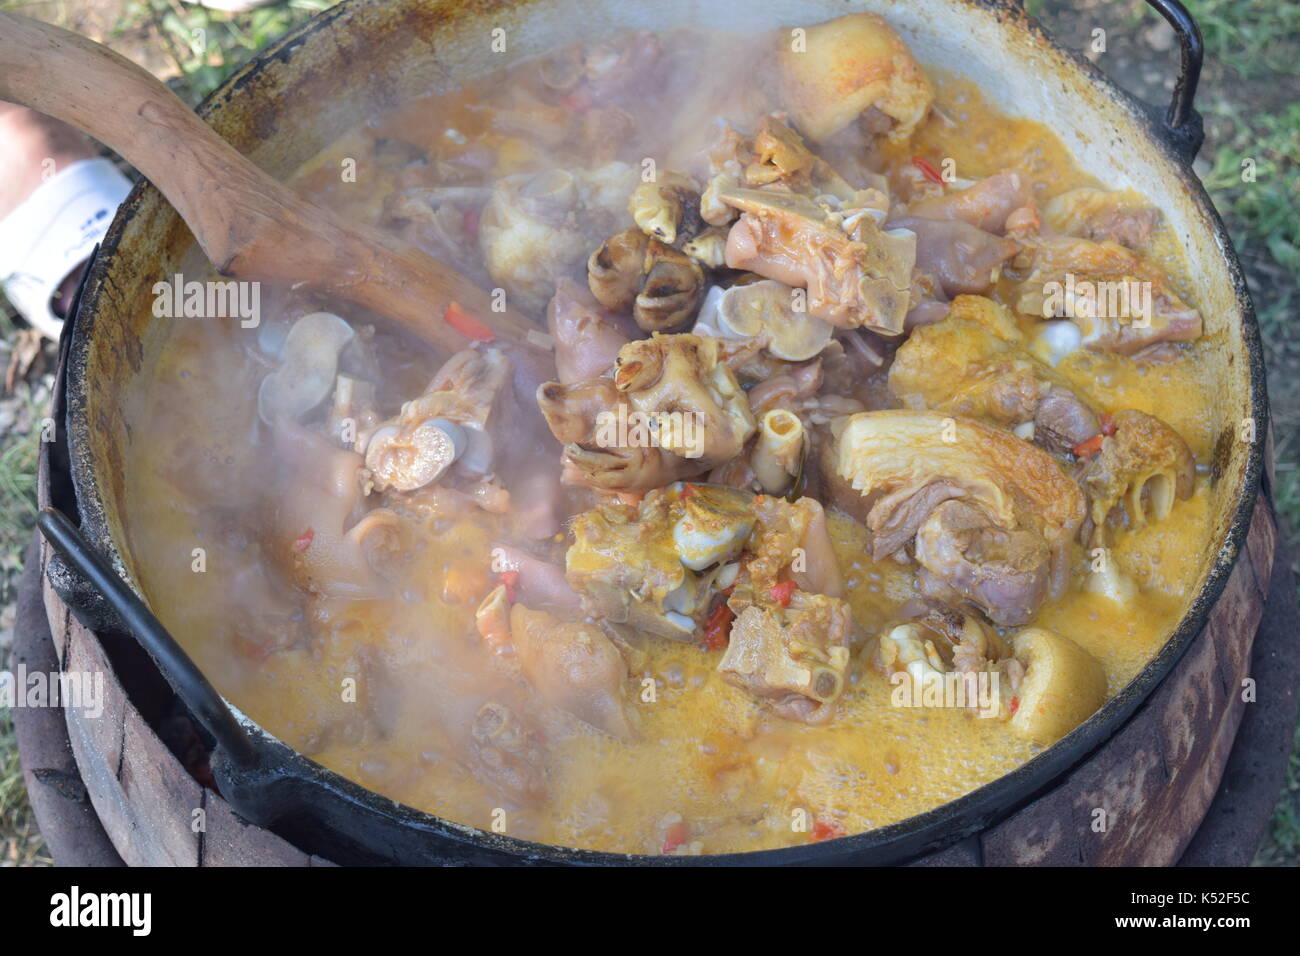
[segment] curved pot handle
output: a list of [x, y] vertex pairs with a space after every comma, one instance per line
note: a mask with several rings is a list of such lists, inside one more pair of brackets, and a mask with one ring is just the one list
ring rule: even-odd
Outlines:
[[199, 722], [215, 740], [229, 762], [239, 767], [254, 767], [258, 762], [258, 754], [250, 738], [224, 701], [181, 647], [128, 585], [116, 574], [63, 513], [53, 508], [44, 508], [37, 517], [37, 526], [57, 552], [99, 592], [153, 660], [166, 680]]
[[1204, 50], [1202, 37], [1196, 21], [1180, 0], [1147, 0], [1148, 4], [1161, 14], [1174, 30], [1178, 38], [1180, 50], [1180, 67], [1171, 102], [1161, 122], [1161, 134], [1185, 164], [1190, 164], [1199, 150], [1204, 138], [1202, 118], [1193, 106], [1202, 67]]

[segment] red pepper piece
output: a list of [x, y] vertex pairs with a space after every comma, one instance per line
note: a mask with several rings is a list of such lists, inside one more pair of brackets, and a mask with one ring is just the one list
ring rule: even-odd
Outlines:
[[792, 580], [780, 581], [769, 590], [772, 597], [783, 609], [790, 605], [794, 593], [797, 589], [797, 584]]
[[735, 617], [734, 613], [726, 603], [720, 603], [710, 614], [706, 622], [704, 640], [706, 648], [713, 651], [722, 650], [726, 648], [729, 642], [729, 634], [732, 623]]
[[843, 826], [837, 821], [818, 818], [814, 823], [811, 832], [811, 842], [818, 842], [843, 836], [846, 832]]
[[1081, 458], [1089, 458], [1093, 455], [1101, 450], [1105, 436], [1099, 433], [1090, 438], [1073, 446], [1072, 451], [1075, 456]]
[[663, 844], [663, 854], [671, 853], [688, 842], [689, 836], [689, 829], [686, 821], [678, 821], [667, 828]]
[[490, 328], [469, 314], [458, 303], [453, 301], [448, 306], [444, 312], [444, 319], [450, 327], [467, 338], [484, 342], [492, 342], [495, 338], [495, 334]]
[[911, 161], [924, 175], [927, 179], [936, 184], [943, 185], [944, 181], [943, 177], [939, 170], [931, 163], [927, 160], [918, 156], [914, 156]]

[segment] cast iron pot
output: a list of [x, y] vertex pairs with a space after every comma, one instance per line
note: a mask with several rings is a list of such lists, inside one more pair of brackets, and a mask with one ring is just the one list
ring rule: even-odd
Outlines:
[[[51, 512], [40, 523], [64, 559], [51, 563], [52, 582], [85, 624], [135, 634], [216, 744], [211, 763], [222, 794], [245, 819], [278, 831], [305, 850], [339, 862], [451, 863], [880, 864], [904, 861], [981, 831], [1025, 804], [1112, 737], [1197, 638], [1245, 542], [1260, 479], [1268, 410], [1256, 318], [1228, 235], [1190, 166], [1201, 140], [1200, 120], [1192, 108], [1202, 49], [1195, 24], [1176, 0], [1150, 0], [1178, 32], [1182, 65], [1171, 106], [1158, 110], [1132, 99], [1086, 61], [1061, 49], [1012, 0], [859, 0], [769, 0], [760, 4], [730, 0], [631, 2], [627, 0], [445, 0], [352, 0], [324, 13], [259, 56], [208, 99], [199, 111], [221, 135], [274, 175], [282, 177], [378, 109], [382, 110], [550, 49], [624, 30], [696, 23], [717, 28], [810, 25], [858, 9], [886, 15], [923, 62], [973, 79], [1004, 112], [1040, 119], [1057, 132], [1083, 168], [1111, 187], [1133, 187], [1161, 209], [1184, 246], [1207, 331], [1200, 344], [1215, 373], [1218, 442], [1213, 475], [1213, 536], [1185, 615], [1161, 651], [1126, 688], [1071, 734], [1021, 767], [959, 799], [887, 827], [810, 846], [693, 858], [626, 856], [536, 844], [445, 821], [368, 791], [291, 750], [225, 702], [149, 612], [137, 573], [124, 494], [137, 444], [150, 439], [136, 424], [167, 341], [167, 321], [151, 316], [151, 286], [195, 261], [190, 233], [158, 191], [142, 183], [121, 207], [86, 281], [66, 349], [66, 434], [80, 530]], [[508, 52], [488, 56], [487, 41], [496, 26], [506, 29]], [[1253, 423], [1253, 440], [1240, 439], [1244, 421]]]

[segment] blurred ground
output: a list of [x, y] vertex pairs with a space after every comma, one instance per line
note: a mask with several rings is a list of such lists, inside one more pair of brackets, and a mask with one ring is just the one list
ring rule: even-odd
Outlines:
[[[1300, 265], [1300, 100], [1300, 4], [1283, 0], [1185, 0], [1201, 26], [1208, 51], [1196, 107], [1205, 115], [1207, 138], [1195, 167], [1229, 226], [1248, 277], [1263, 332], [1269, 368], [1269, 388], [1277, 446], [1278, 505], [1293, 529], [1300, 529], [1300, 330], [1296, 323]], [[168, 81], [187, 102], [196, 103], [259, 48], [334, 0], [295, 0], [234, 17], [171, 0], [0, 0], [0, 7], [38, 17], [101, 40]], [[4, 669], [12, 637], [14, 584], [33, 519], [37, 430], [50, 394], [54, 347], [33, 337], [0, 299], [0, 367], [8, 370], [0, 387], [0, 669]], [[1149, 102], [1166, 103], [1177, 71], [1178, 54], [1172, 32], [1143, 0], [1026, 0], [1026, 6], [1070, 49], [1087, 50], [1097, 27], [1106, 30], [1106, 52], [1088, 55], [1120, 85]], [[50, 863], [28, 809], [7, 711], [0, 710], [0, 866]], [[1258, 865], [1300, 864], [1300, 760], [1293, 754], [1271, 833], [1257, 857]], [[1255, 160], [1256, 182], [1242, 182], [1241, 165], [1244, 158]], [[1300, 537], [1292, 535], [1292, 554], [1300, 558]], [[202, 55], [195, 52], [198, 35], [207, 39]]]

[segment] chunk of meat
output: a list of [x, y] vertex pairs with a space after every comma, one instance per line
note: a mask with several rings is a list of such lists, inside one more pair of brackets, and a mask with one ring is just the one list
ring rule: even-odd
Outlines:
[[452, 468], [466, 477], [481, 477], [493, 471], [493, 441], [488, 431], [498, 399], [510, 376], [511, 364], [500, 350], [471, 348], [455, 354], [442, 366], [421, 395], [403, 405], [399, 414], [358, 435], [357, 449], [364, 454], [372, 485], [376, 490], [413, 491], [437, 481]]
[[523, 676], [550, 704], [621, 740], [629, 740], [635, 735], [625, 709], [626, 663], [616, 647], [595, 624], [581, 621], [561, 621], [544, 611], [533, 610], [516, 603], [510, 612], [511, 634]]
[[629, 212], [637, 226], [643, 233], [668, 245], [677, 247], [702, 231], [705, 225], [699, 214], [701, 186], [687, 174], [670, 170], [638, 185], [629, 200]]
[[[841, 201], [852, 201], [856, 195], [853, 186], [828, 163], [808, 149], [802, 137], [777, 115], [769, 114], [761, 119], [751, 142], [746, 142], [750, 152], [744, 155], [743, 171], [740, 178], [743, 185], [753, 187], [782, 186], [789, 190], [812, 198], [829, 195]], [[887, 208], [887, 197], [881, 193], [882, 209]]]
[[1101, 426], [1100, 419], [1089, 403], [1076, 392], [1067, 387], [1054, 386], [1042, 395], [1034, 412], [1033, 427], [1033, 441], [1041, 446], [1060, 453], [1070, 451], [1099, 433]]
[[912, 268], [916, 260], [916, 239], [904, 230], [882, 231], [870, 215], [856, 218], [850, 235], [820, 205], [803, 196], [776, 191], [730, 188], [718, 191], [719, 199], [743, 213], [728, 236], [726, 259], [728, 267], [752, 271], [790, 286], [806, 288], [808, 313], [842, 328], [872, 327], [892, 336], [901, 332], [910, 301]]
[[1014, 210], [1025, 205], [1029, 198], [1029, 187], [1024, 178], [1016, 171], [1004, 171], [979, 181], [964, 189], [948, 191], [916, 200], [906, 206], [905, 216], [928, 220], [956, 220], [964, 222], [984, 232], [1000, 234], [1005, 230], [1008, 217]]
[[1183, 302], [1160, 267], [1115, 242], [1095, 242], [1085, 239], [1055, 237], [1039, 239], [1028, 246], [1033, 258], [1030, 273], [1014, 290], [1016, 307], [1021, 313], [1047, 319], [1064, 316], [1081, 328], [1083, 344], [1093, 350], [1133, 355], [1158, 344], [1191, 341], [1201, 336], [1203, 329], [1200, 313]]
[[560, 612], [577, 609], [580, 605], [580, 598], [569, 585], [562, 566], [546, 561], [518, 548], [504, 544], [498, 544], [493, 547], [494, 569], [499, 572], [514, 571], [518, 576], [514, 588], [517, 600], [532, 607]]
[[815, 401], [824, 383], [822, 360], [816, 360], [787, 365], [752, 386], [748, 393], [751, 409], [756, 414], [763, 414], [775, 409], [802, 411], [808, 402]]
[[[397, 514], [387, 508], [363, 509], [360, 478], [364, 462], [359, 454], [338, 448], [326, 438], [295, 423], [280, 422], [273, 434], [276, 469], [264, 502], [274, 545], [269, 552], [293, 583], [304, 591], [327, 597], [366, 599], [387, 596], [390, 590], [389, 576], [407, 545], [406, 527]], [[276, 489], [293, 488], [293, 494], [275, 494]]]
[[1162, 219], [1161, 213], [1132, 191], [1112, 191], [1089, 187], [1080, 187], [1063, 193], [1049, 200], [1043, 207], [1043, 218], [1050, 228], [1059, 233], [1100, 242], [1112, 241], [1132, 249], [1145, 249]]
[[948, 314], [950, 302], [938, 279], [929, 273], [914, 267], [913, 274], [910, 307], [905, 320], [905, 331], [909, 332], [913, 329], [940, 321]]
[[777, 60], [782, 101], [797, 126], [814, 141], [824, 141], [850, 124], [871, 107], [895, 122], [889, 138], [905, 141], [925, 116], [934, 98], [934, 92], [924, 72], [900, 37], [882, 16], [855, 12], [805, 29], [804, 45], [796, 48], [789, 30], [778, 31]]
[[750, 494], [711, 485], [675, 485], [652, 491], [637, 505], [607, 502], [573, 519], [574, 542], [565, 557], [568, 582], [583, 598], [586, 613], [605, 622], [681, 641], [696, 641], [712, 598], [711, 585], [722, 567], [741, 553], [755, 520], [750, 511]]
[[634, 227], [610, 237], [588, 258], [588, 285], [594, 297], [607, 308], [619, 312], [630, 311], [638, 326], [645, 331], [665, 331], [679, 326], [693, 318], [705, 291], [706, 281], [700, 262]]
[[695, 326], [695, 332], [753, 342], [774, 358], [790, 362], [805, 361], [821, 353], [831, 341], [834, 328], [823, 320], [796, 309], [794, 289], [774, 280], [763, 280], [710, 290]]
[[554, 340], [557, 371], [560, 382], [567, 384], [595, 378], [611, 370], [620, 348], [632, 339], [634, 330], [626, 328], [620, 318], [605, 310], [583, 286], [566, 277], [557, 282], [556, 292], [547, 309], [548, 328]]
[[1033, 530], [1011, 530], [998, 526], [985, 510], [959, 499], [941, 503], [924, 520], [915, 537], [915, 558], [922, 568], [917, 580], [924, 594], [944, 600], [965, 600], [984, 610], [992, 620], [1007, 627], [1025, 624], [1050, 595], [1060, 596], [1060, 588], [1053, 589], [1053, 557], [1045, 539]]
[[399, 189], [385, 197], [382, 223], [432, 256], [450, 265], [463, 275], [482, 286], [488, 286], [488, 275], [479, 252], [477, 230], [482, 208], [492, 194], [490, 188], [475, 186], [435, 186]]
[[905, 407], [930, 409], [984, 421], [1004, 428], [1029, 430], [1035, 443], [1061, 454], [1100, 432], [1099, 418], [1087, 399], [1076, 393], [1064, 377], [1027, 351], [1025, 340], [1009, 313], [994, 301], [974, 296], [958, 296], [945, 320], [916, 330], [897, 351], [889, 373], [889, 386]]
[[1114, 433], [1102, 439], [1100, 451], [1080, 466], [1079, 481], [1089, 500], [1089, 521], [1085, 530], [1092, 547], [1105, 547], [1106, 522], [1112, 511], [1122, 503], [1131, 529], [1141, 528], [1149, 521], [1159, 521], [1168, 516], [1176, 499], [1189, 499], [1195, 487], [1195, 460], [1186, 443], [1176, 431], [1157, 417], [1136, 410], [1125, 410], [1116, 413], [1113, 420]]
[[915, 263], [917, 268], [933, 277], [949, 297], [964, 293], [985, 293], [992, 287], [996, 270], [1018, 253], [1021, 247], [1016, 241], [999, 237], [961, 220], [934, 220], [911, 216], [890, 219], [889, 228], [909, 231], [915, 235]]
[[556, 169], [510, 176], [497, 183], [480, 216], [478, 240], [491, 280], [506, 289], [511, 305], [524, 313], [541, 316], [560, 277], [579, 275], [590, 249], [624, 222], [626, 198], [637, 182], [636, 170], [622, 163], [611, 163], [594, 170], [576, 173]]
[[1027, 622], [1043, 601], [1063, 594], [1069, 565], [1069, 544], [1084, 518], [1084, 496], [1051, 456], [1010, 434], [968, 419], [956, 419], [933, 411], [875, 411], [852, 416], [839, 424], [834, 461], [838, 475], [864, 498], [866, 522], [877, 559], [896, 552], [911, 534], [914, 557], [922, 569], [917, 581], [926, 592], [949, 603], [967, 602], [983, 610], [995, 622], [1009, 627]]
[[699, 460], [701, 464], [711, 468], [736, 456], [756, 430], [746, 395], [721, 357], [717, 340], [687, 334], [665, 335], [630, 342], [619, 351], [613, 383], [637, 412], [656, 423], [657, 445], [681, 457]]
[[944, 607], [930, 607], [914, 618], [882, 631], [872, 659], [873, 666], [885, 676], [902, 671], [908, 673], [914, 680], [923, 681], [949, 672], [970, 673], [992, 670], [1011, 657], [1012, 647], [998, 632], [976, 616]]
[[403, 405], [401, 417], [402, 421], [414, 421], [434, 417], [445, 418], [480, 428], [486, 427], [496, 402], [509, 377], [511, 365], [501, 350], [494, 348], [469, 348], [455, 354], [441, 366], [421, 395]]
[[1105, 670], [1093, 655], [1069, 639], [1042, 628], [1026, 628], [1015, 635], [1014, 642], [1015, 659], [1022, 677], [1014, 682], [1019, 704], [1013, 713], [1008, 710], [1011, 733], [1044, 746], [1051, 745], [1090, 717], [1106, 700], [1107, 681]]
[[[634, 409], [609, 375], [565, 385], [557, 382], [546, 383], [538, 388], [537, 403], [553, 435], [563, 446], [563, 482], [612, 491], [644, 491], [703, 473], [709, 467], [698, 459], [685, 458], [657, 445], [648, 425], [633, 417]], [[620, 421], [628, 423], [627, 436], [619, 436], [617, 426]]]
[[852, 632], [852, 617], [847, 603], [840, 599], [796, 590], [785, 607], [772, 603], [745, 607], [732, 625], [728, 647], [717, 667], [722, 678], [759, 698], [769, 700], [775, 713], [787, 719], [822, 725], [831, 719], [844, 684], [850, 658], [849, 639]]
[[748, 557], [739, 572], [729, 604], [737, 614], [752, 603], [767, 603], [773, 590], [783, 578], [792, 579], [801, 590], [837, 597], [843, 597], [844, 585], [829, 533], [823, 508], [816, 500], [804, 497], [792, 502], [769, 495], [757, 495], [752, 498], [749, 507], [753, 520], [753, 527], [745, 546]]

